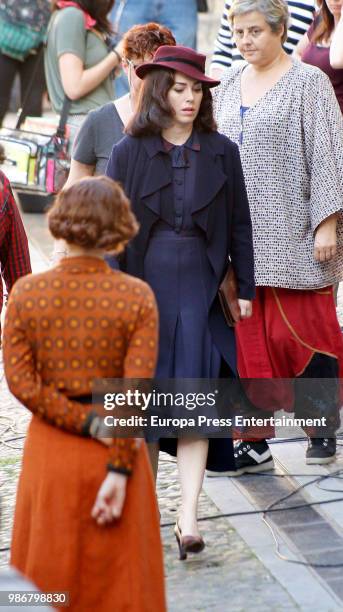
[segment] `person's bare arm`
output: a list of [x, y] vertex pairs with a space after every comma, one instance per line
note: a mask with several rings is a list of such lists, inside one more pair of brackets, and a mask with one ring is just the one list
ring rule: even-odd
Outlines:
[[63, 88], [66, 95], [72, 100], [77, 100], [83, 97], [95, 89], [107, 78], [111, 71], [117, 68], [121, 65], [121, 46], [116, 47], [118, 54], [111, 50], [108, 55], [97, 64], [90, 68], [85, 69], [82, 59], [73, 53], [64, 53], [59, 58], [59, 67]]
[[69, 173], [68, 178], [64, 186], [64, 189], [68, 189], [70, 187], [78, 180], [82, 178], [93, 176], [94, 172], [95, 166], [82, 163], [77, 161], [72, 158], [71, 160], [71, 164]]
[[213, 79], [220, 80], [225, 72], [225, 67], [223, 66], [221, 67], [217, 64], [212, 64], [210, 68], [210, 75]]
[[293, 53], [293, 57], [301, 61], [302, 60], [302, 56], [304, 52], [309, 44], [309, 39], [307, 35], [307, 33], [305, 33], [300, 40], [297, 45]]
[[341, 16], [334, 33], [332, 39], [330, 47], [330, 64], [332, 68], [337, 69], [343, 69], [343, 6], [342, 4], [341, 12]]

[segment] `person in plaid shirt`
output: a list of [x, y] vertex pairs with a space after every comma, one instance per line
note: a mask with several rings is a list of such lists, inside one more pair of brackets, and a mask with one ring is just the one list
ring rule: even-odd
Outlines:
[[[0, 169], [0, 254], [1, 276], [5, 283], [8, 294], [18, 278], [31, 272], [31, 264], [27, 238], [21, 217], [13, 195], [10, 183], [4, 173]], [[0, 314], [3, 306], [3, 286], [0, 282]], [[3, 151], [0, 150], [0, 161], [4, 159]]]

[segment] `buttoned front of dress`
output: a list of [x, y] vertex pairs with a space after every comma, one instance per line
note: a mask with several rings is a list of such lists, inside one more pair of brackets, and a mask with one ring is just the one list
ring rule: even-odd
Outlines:
[[[209, 328], [208, 320], [211, 303], [211, 288], [214, 283], [213, 273], [206, 255], [206, 246], [205, 233], [195, 225], [191, 212], [194, 198], [198, 157], [201, 148], [197, 134], [193, 133], [184, 145], [174, 145], [162, 139], [159, 151], [170, 158], [172, 173], [172, 196], [166, 203], [172, 210], [165, 219], [160, 220], [155, 224], [144, 260], [144, 278], [154, 290], [160, 313], [160, 327], [159, 356], [157, 368], [157, 376], [162, 378], [183, 377], [193, 378], [214, 377], [219, 375], [221, 356], [212, 338]], [[196, 295], [197, 309], [193, 308]], [[231, 362], [231, 368], [235, 370], [235, 364]], [[166, 218], [173, 224], [168, 223]]]
[[189, 229], [195, 226], [191, 217], [191, 212], [192, 198], [194, 195], [196, 172], [197, 154], [200, 150], [200, 144], [196, 134], [197, 133], [193, 133], [184, 145], [174, 145], [164, 140], [164, 147], [171, 159], [172, 167], [172, 176], [174, 203], [174, 229], [177, 233], [184, 229]]

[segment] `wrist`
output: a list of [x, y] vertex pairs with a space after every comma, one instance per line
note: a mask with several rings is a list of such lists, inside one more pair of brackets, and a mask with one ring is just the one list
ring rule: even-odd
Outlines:
[[107, 471], [110, 473], [114, 473], [122, 476], [126, 478], [132, 475], [132, 467], [130, 466], [126, 467], [118, 465], [114, 465], [113, 463], [109, 462], [107, 465]]
[[336, 227], [339, 215], [339, 213], [333, 213], [335, 214], [331, 215], [325, 219], [317, 226], [316, 231], [325, 227]]
[[91, 422], [89, 426], [89, 433], [90, 437], [95, 438], [95, 439], [99, 437], [101, 422], [101, 418], [97, 415], [95, 415]]
[[98, 424], [100, 420], [100, 418], [95, 410], [89, 412], [83, 425], [82, 430], [82, 435], [86, 437], [93, 437], [93, 434], [91, 433]]
[[110, 52], [114, 54], [116, 58], [117, 62], [116, 63], [116, 67], [121, 65], [122, 59], [122, 58], [120, 54], [116, 48], [116, 45], [112, 45], [114, 46], [110, 47]]

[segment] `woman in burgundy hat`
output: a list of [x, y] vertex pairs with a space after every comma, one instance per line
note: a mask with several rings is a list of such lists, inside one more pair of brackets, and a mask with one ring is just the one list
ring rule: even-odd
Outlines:
[[[231, 141], [217, 132], [212, 110], [211, 88], [219, 84], [205, 75], [205, 56], [183, 46], [161, 46], [156, 52], [152, 61], [143, 64], [135, 70], [143, 83], [136, 112], [126, 129], [127, 136], [113, 147], [106, 174], [122, 183], [140, 224], [140, 231], [128, 248], [120, 265], [127, 272], [146, 280], [154, 290], [160, 313], [160, 333], [159, 356], [156, 375], [159, 379], [183, 378], [192, 379], [234, 377], [236, 373], [236, 349], [233, 329], [227, 326], [218, 299], [218, 290], [230, 258], [237, 277], [241, 318], [250, 317], [254, 286], [252, 237], [250, 215], [238, 149]], [[176, 444], [182, 501], [175, 532], [180, 551], [180, 559], [186, 558], [188, 552], [199, 552], [205, 547], [197, 526], [197, 505], [206, 465], [213, 470], [224, 470], [233, 464], [231, 441], [181, 438]], [[173, 439], [160, 440], [162, 450], [173, 453]]]

